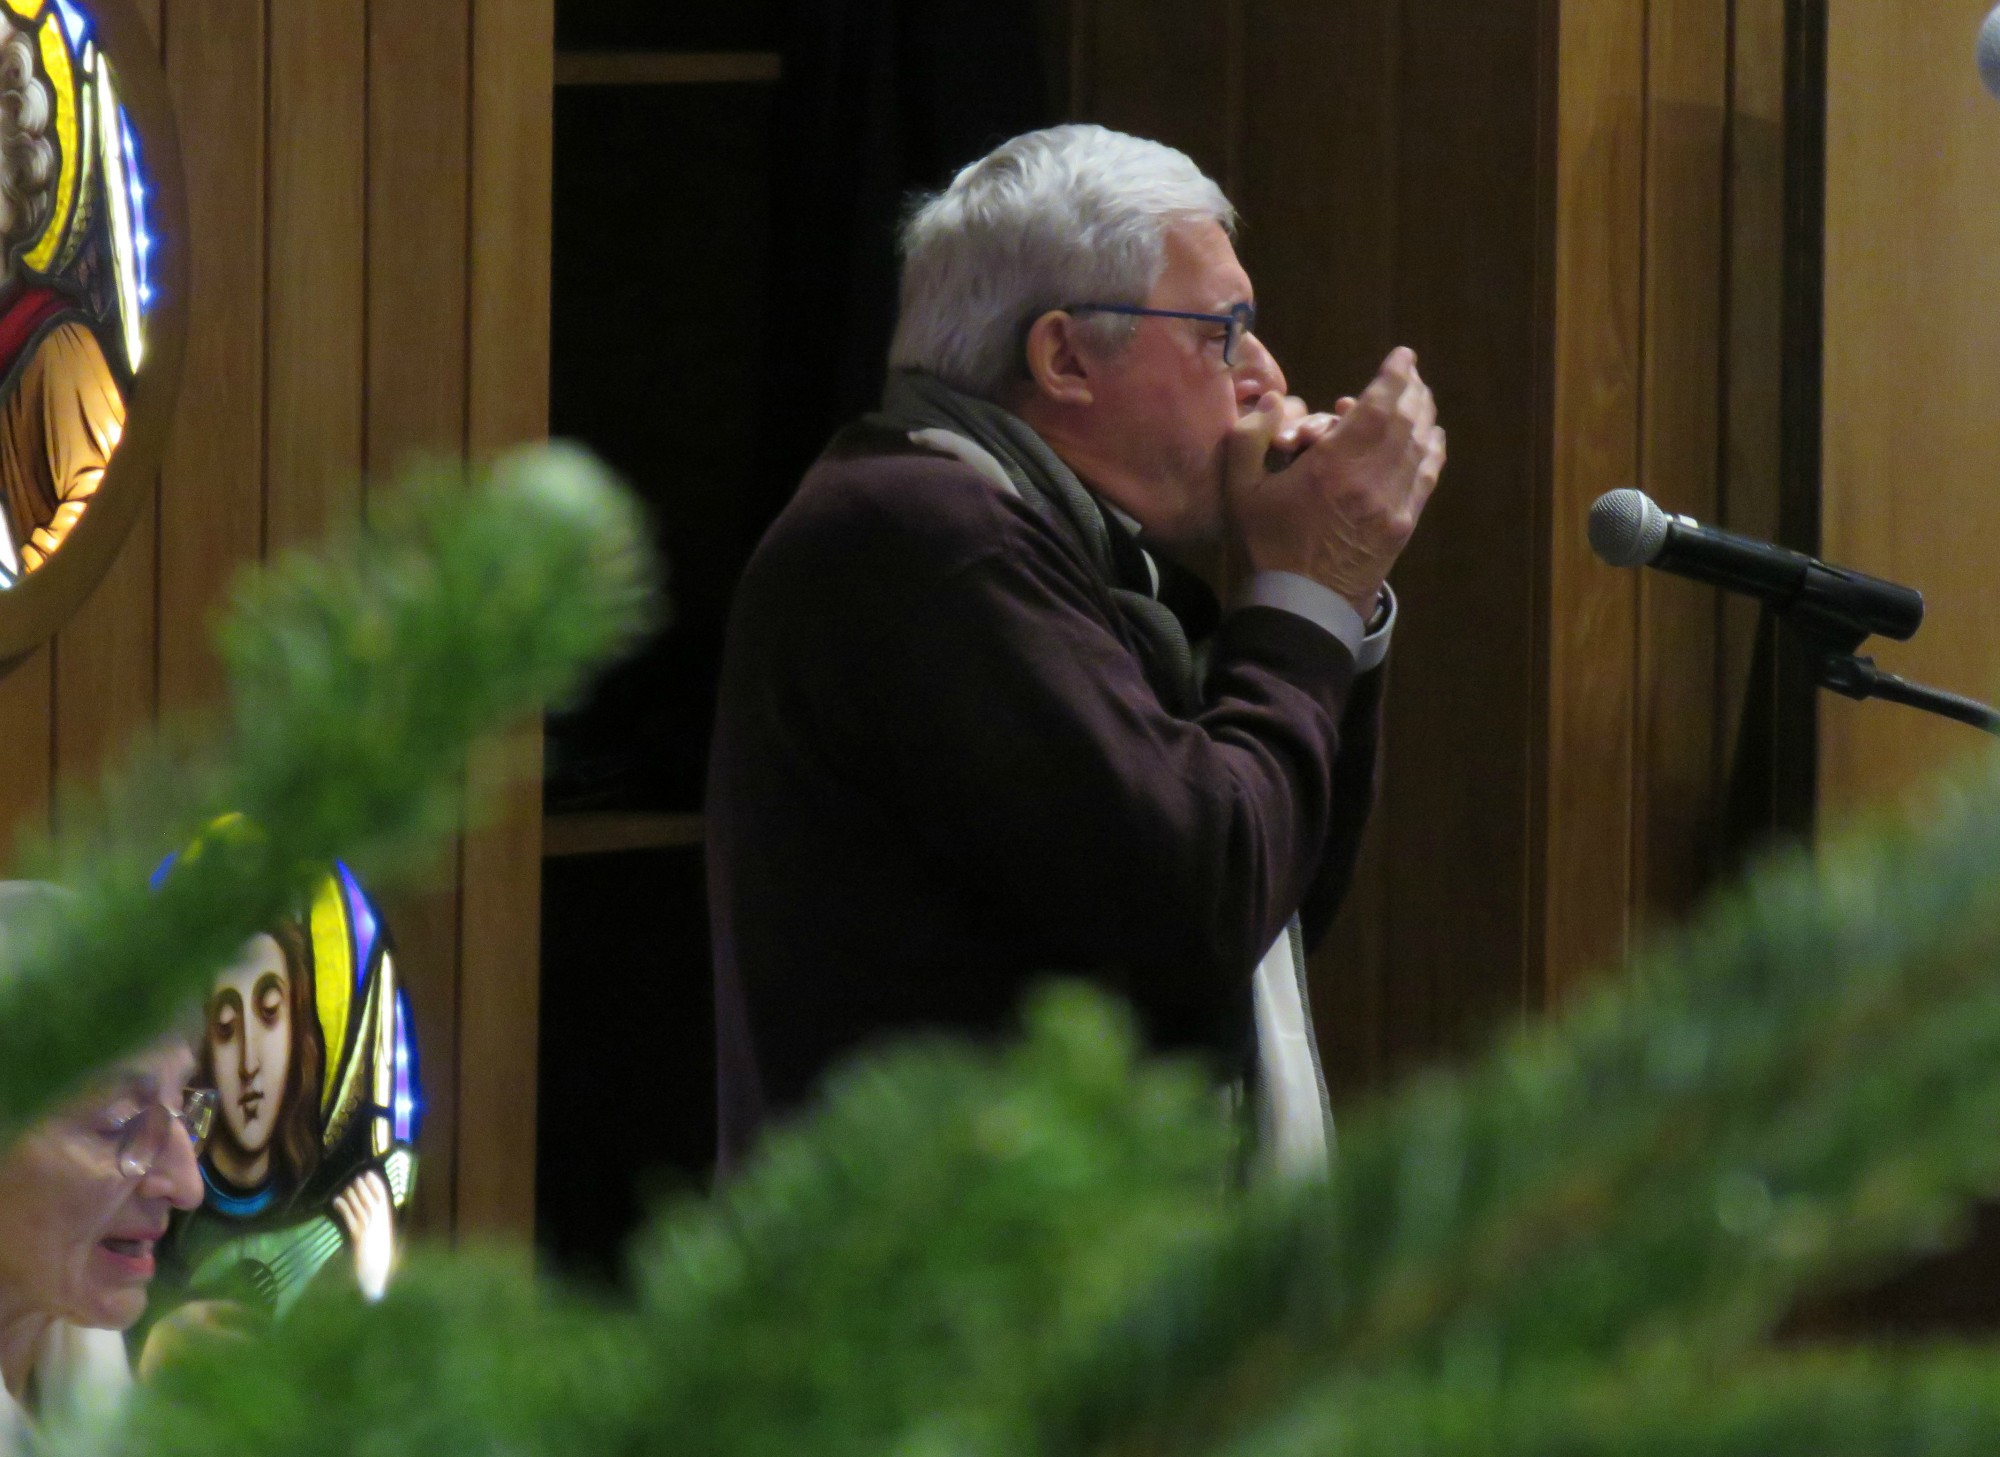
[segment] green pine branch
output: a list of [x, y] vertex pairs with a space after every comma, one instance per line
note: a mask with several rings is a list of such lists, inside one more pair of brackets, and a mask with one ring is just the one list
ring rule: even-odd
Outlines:
[[1944, 1243], [1970, 1199], [2000, 1192], [2000, 887], [2000, 777], [1990, 767], [1979, 784], [1947, 799], [1927, 822], [1849, 842], [1815, 863], [1800, 857], [1768, 868], [1691, 932], [1561, 1019], [1520, 1034], [1465, 1074], [1431, 1078], [1345, 1128], [1337, 1173], [1328, 1191], [1279, 1191], [1251, 1207], [1208, 1256], [1163, 1279], [1050, 1406], [1051, 1447], [1090, 1451], [1134, 1430], [1156, 1433], [1133, 1450], [1192, 1450], [1326, 1371], [1497, 1369], [1545, 1360], [1622, 1360], [1665, 1345], [1741, 1352], [1761, 1339], [1800, 1295], [1863, 1281], [1897, 1257]]
[[1430, 1379], [1331, 1380], [1274, 1419], [1231, 1436], [1210, 1457], [1689, 1457], [1766, 1457], [1793, 1452], [1825, 1457], [1985, 1457], [2000, 1449], [2000, 1354], [1972, 1346], [1901, 1351], [1829, 1351], [1761, 1356], [1734, 1370], [1700, 1362], [1635, 1375], [1573, 1365], [1532, 1369], [1501, 1383], [1471, 1372]]
[[[1953, 1452], [1989, 1450], [2000, 1351], [1771, 1353], [1768, 1332], [1791, 1305], [1948, 1239], [1969, 1199], [2000, 1192], [2000, 771], [1992, 768], [1922, 822], [1766, 868], [1684, 936], [1560, 1018], [1515, 1036], [1463, 1074], [1434, 1076], [1348, 1122], [1329, 1184], [1236, 1186], [1235, 1125], [1193, 1069], [1139, 1060], [1124, 1017], [1074, 988], [1040, 1002], [1025, 1042], [1000, 1052], [927, 1042], [856, 1065], [725, 1194], [665, 1210], [637, 1251], [630, 1303], [599, 1309], [490, 1264], [423, 1251], [382, 1304], [320, 1290], [265, 1341], [198, 1346], [138, 1404], [116, 1450], [135, 1454], [304, 1453], [1119, 1454]], [[18, 1118], [113, 1048], [133, 1044], [336, 854], [370, 869], [407, 867], [454, 819], [463, 746], [629, 631], [639, 602], [636, 537], [613, 497], [577, 512], [503, 476], [497, 508], [426, 495], [394, 541], [250, 591], [230, 652], [238, 680], [227, 747], [126, 793], [98, 839], [67, 844], [86, 909], [37, 945], [0, 997], [0, 1109]], [[244, 811], [255, 832], [211, 834], [158, 894], [133, 878], [228, 807]], [[513, 559], [551, 537], [566, 543], [539, 566]]]
[[[337, 857], [380, 883], [417, 874], [462, 822], [466, 755], [475, 738], [578, 689], [588, 673], [633, 640], [651, 614], [650, 554], [633, 502], [581, 451], [550, 447], [514, 454], [475, 479], [446, 464], [415, 470], [368, 530], [351, 533], [317, 556], [297, 555], [238, 584], [219, 641], [229, 676], [229, 702], [221, 719], [151, 741], [106, 786], [97, 806], [65, 805], [63, 838], [23, 848], [30, 872], [75, 889], [71, 904], [10, 942], [11, 975], [0, 979], [0, 1136], [48, 1107], [89, 1073], [161, 1033], [252, 934], [301, 904]], [[155, 891], [148, 882], [165, 857], [197, 845]]]

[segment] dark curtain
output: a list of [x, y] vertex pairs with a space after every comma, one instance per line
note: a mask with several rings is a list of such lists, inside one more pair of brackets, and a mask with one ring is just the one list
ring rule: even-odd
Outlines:
[[894, 234], [912, 195], [942, 187], [955, 171], [1006, 138], [1056, 121], [1042, 69], [1033, 4], [1026, 0], [795, 0], [785, 25], [784, 74], [777, 116], [769, 333], [770, 429], [764, 478], [770, 492], [755, 517], [761, 532], [836, 427], [877, 403], [895, 313], [897, 270]]

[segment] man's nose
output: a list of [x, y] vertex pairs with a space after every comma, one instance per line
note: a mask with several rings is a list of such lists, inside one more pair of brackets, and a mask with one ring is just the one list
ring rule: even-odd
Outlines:
[[1248, 405], [1252, 404], [1266, 392], [1288, 393], [1286, 378], [1278, 362], [1254, 332], [1246, 330], [1236, 345], [1233, 365], [1239, 400]]

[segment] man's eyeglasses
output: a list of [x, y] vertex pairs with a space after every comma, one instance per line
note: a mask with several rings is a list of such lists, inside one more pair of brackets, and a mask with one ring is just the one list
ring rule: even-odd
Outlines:
[[1237, 347], [1244, 334], [1254, 330], [1256, 317], [1255, 305], [1248, 303], [1237, 304], [1223, 314], [1162, 309], [1135, 305], [1100, 303], [1076, 303], [1064, 306], [1064, 312], [1074, 313], [1089, 312], [1111, 313], [1137, 317], [1155, 317], [1188, 319], [1227, 327], [1222, 357], [1225, 367], [1233, 367]]
[[181, 1109], [175, 1110], [158, 1101], [149, 1102], [132, 1114], [108, 1124], [103, 1131], [116, 1144], [119, 1171], [128, 1178], [142, 1178], [156, 1168], [166, 1153], [172, 1129], [178, 1128], [187, 1139], [193, 1154], [198, 1156], [204, 1149], [214, 1123], [218, 1105], [218, 1092], [205, 1088], [188, 1088], [183, 1092]]

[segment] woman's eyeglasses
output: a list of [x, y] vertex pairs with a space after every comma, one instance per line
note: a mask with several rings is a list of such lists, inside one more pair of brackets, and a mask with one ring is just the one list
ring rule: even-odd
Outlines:
[[213, 1126], [219, 1100], [215, 1089], [185, 1088], [178, 1111], [159, 1101], [152, 1101], [131, 1114], [106, 1126], [103, 1132], [116, 1143], [119, 1172], [129, 1178], [143, 1178], [157, 1167], [167, 1152], [172, 1129], [179, 1128], [196, 1157], [203, 1151]]

